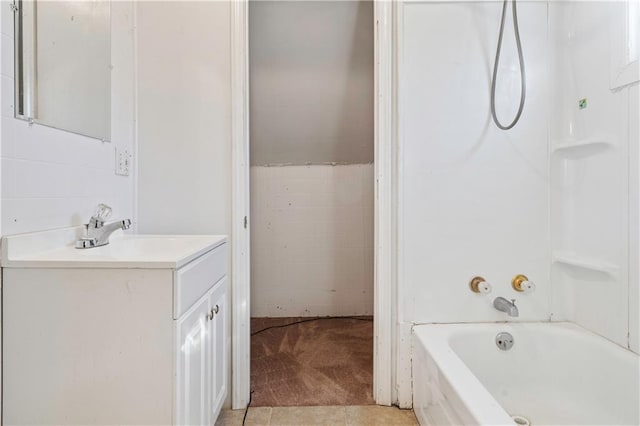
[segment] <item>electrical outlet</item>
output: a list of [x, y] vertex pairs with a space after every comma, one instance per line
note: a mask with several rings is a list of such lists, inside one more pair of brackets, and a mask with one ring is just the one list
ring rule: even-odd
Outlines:
[[130, 152], [128, 149], [119, 149], [117, 146], [115, 149], [116, 156], [115, 175], [128, 176], [130, 173], [131, 164], [132, 160]]

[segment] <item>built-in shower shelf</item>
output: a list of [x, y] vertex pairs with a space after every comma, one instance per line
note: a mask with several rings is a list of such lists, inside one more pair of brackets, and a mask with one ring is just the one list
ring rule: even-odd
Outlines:
[[619, 271], [619, 266], [609, 262], [597, 259], [580, 256], [573, 253], [565, 252], [555, 253], [553, 257], [553, 262], [557, 264], [603, 273], [613, 276], [617, 275]]
[[553, 147], [553, 152], [566, 155], [573, 155], [583, 157], [600, 153], [611, 147], [611, 143], [606, 140], [606, 138], [585, 138], [587, 139], [573, 140], [565, 140], [560, 142]]

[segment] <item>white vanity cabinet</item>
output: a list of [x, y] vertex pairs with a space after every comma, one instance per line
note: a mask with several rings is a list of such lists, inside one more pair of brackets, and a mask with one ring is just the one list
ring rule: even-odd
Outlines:
[[177, 341], [178, 345], [177, 360], [177, 424], [211, 424], [208, 415], [207, 402], [211, 393], [211, 375], [212, 363], [210, 327], [208, 321], [210, 304], [207, 297], [197, 303], [192, 309], [177, 321]]
[[214, 418], [212, 419], [214, 423], [228, 394], [228, 389], [230, 365], [229, 356], [231, 351], [218, 351], [215, 349], [223, 345], [227, 348], [231, 348], [230, 327], [230, 306], [228, 302], [229, 298], [227, 288], [227, 279], [225, 279], [221, 288], [212, 292], [210, 297], [211, 305], [214, 308], [215, 320], [211, 322], [211, 342], [213, 345], [213, 360], [214, 369], [211, 398], [213, 405]]
[[2, 418], [4, 424], [214, 424], [227, 395], [230, 343], [227, 265], [228, 253], [226, 238], [215, 236], [120, 236], [104, 247], [79, 251], [68, 245], [31, 251], [32, 242], [17, 237], [4, 237], [2, 244], [3, 377], [2, 384]]
[[214, 424], [227, 393], [227, 351], [218, 348], [229, 348], [227, 328], [227, 278], [224, 278], [201, 299], [176, 321], [177, 351], [177, 424]]

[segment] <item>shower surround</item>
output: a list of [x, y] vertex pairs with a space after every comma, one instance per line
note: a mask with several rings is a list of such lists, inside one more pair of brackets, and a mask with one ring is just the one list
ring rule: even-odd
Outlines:
[[[640, 333], [638, 267], [640, 231], [639, 171], [638, 44], [633, 38], [640, 26], [640, 15], [636, 3], [621, 1], [519, 1], [518, 7], [527, 78], [527, 98], [521, 120], [511, 131], [501, 131], [492, 123], [490, 109], [491, 75], [500, 22], [501, 2], [466, 2], [403, 1], [397, 4], [398, 128], [399, 163], [398, 302], [400, 343], [396, 370], [400, 403], [409, 405], [412, 375], [404, 366], [413, 359], [413, 391], [427, 384], [416, 381], [425, 367], [410, 343], [411, 330], [430, 323], [547, 322], [540, 335], [552, 335], [556, 322], [572, 322], [581, 336], [598, 335], [593, 348], [614, 364], [618, 351], [637, 363]], [[520, 89], [520, 75], [512, 26], [508, 15], [500, 64], [496, 101], [497, 114], [506, 120], [517, 112]], [[521, 316], [513, 319], [493, 308], [492, 301], [499, 296], [515, 300]], [[512, 277], [522, 273], [537, 284], [534, 292], [516, 293], [511, 285]], [[480, 275], [493, 285], [491, 294], [480, 294], [469, 291], [469, 280]], [[455, 388], [465, 384], [451, 381], [449, 369], [430, 375]], [[631, 389], [638, 384], [619, 381], [621, 389]], [[562, 389], [555, 386], [538, 390], [544, 393]], [[426, 401], [413, 399], [417, 409]], [[576, 357], [579, 345], [570, 345]], [[637, 379], [637, 371], [624, 370]], [[565, 349], [549, 346], [554, 353]], [[598, 368], [586, 366], [585, 373]], [[480, 361], [490, 359], [479, 353]]]

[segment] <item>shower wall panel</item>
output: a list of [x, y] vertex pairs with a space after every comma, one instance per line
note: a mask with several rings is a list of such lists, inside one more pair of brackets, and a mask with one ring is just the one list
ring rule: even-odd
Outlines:
[[635, 353], [640, 353], [640, 85], [637, 84], [629, 88], [629, 117], [636, 120], [630, 120], [629, 127], [630, 159], [630, 205], [630, 230], [629, 234], [631, 240], [629, 254], [630, 258], [629, 279], [629, 346]]
[[[400, 321], [417, 323], [515, 320], [492, 308], [492, 300], [498, 296], [515, 299], [520, 311], [519, 320], [544, 320], [550, 317], [550, 257], [548, 149], [547, 127], [550, 104], [548, 85], [548, 62], [550, 45], [547, 35], [547, 4], [540, 2], [519, 2], [518, 6], [527, 77], [527, 98], [521, 121], [510, 131], [499, 130], [491, 120], [489, 98], [494, 57], [500, 21], [501, 2], [410, 2], [399, 5], [399, 168], [400, 172], [399, 231]], [[497, 88], [497, 113], [504, 123], [511, 120], [517, 110], [520, 92], [520, 77], [510, 13], [508, 13]], [[511, 286], [511, 278], [523, 273], [538, 285], [532, 294], [516, 293]], [[478, 274], [494, 285], [491, 294], [477, 294], [470, 291], [468, 281]]]
[[550, 24], [554, 40], [552, 86], [556, 108], [551, 116], [550, 140], [552, 244], [553, 319], [573, 321], [625, 347], [629, 346], [638, 352], [638, 266], [637, 233], [638, 209], [632, 204], [638, 202], [638, 183], [632, 180], [638, 176], [638, 134], [637, 69], [620, 82], [616, 74], [628, 57], [626, 52], [631, 44], [626, 32], [617, 31], [632, 22], [627, 15], [628, 3], [623, 1], [567, 2], [550, 3]]

